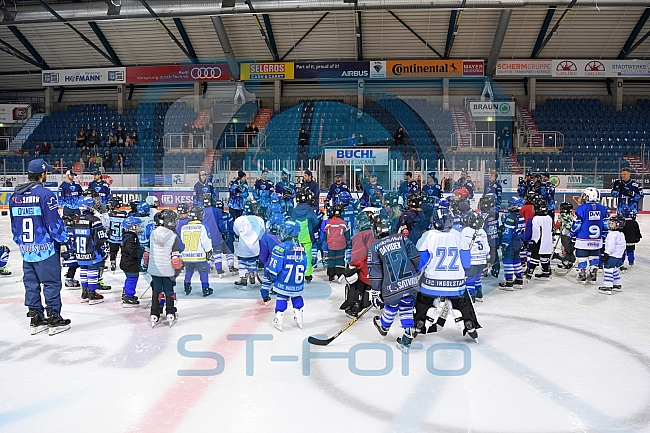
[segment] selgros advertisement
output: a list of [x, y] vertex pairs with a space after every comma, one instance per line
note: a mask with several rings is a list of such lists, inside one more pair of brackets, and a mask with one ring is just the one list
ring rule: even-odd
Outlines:
[[513, 117], [515, 110], [515, 103], [510, 101], [503, 102], [483, 101], [471, 101], [469, 104], [471, 113], [473, 117]]
[[325, 151], [325, 165], [329, 166], [344, 165], [388, 165], [389, 153], [387, 148], [327, 148]]
[[46, 70], [42, 71], [42, 86], [74, 86], [126, 84], [126, 67], [114, 67], [112, 68], [95, 68], [77, 69], [55, 70]]
[[18, 122], [24, 122], [28, 120], [31, 116], [31, 105], [27, 104], [0, 104], [0, 124], [12, 124]]
[[294, 62], [269, 62], [267, 63], [242, 63], [240, 66], [240, 75], [242, 80], [266, 80], [289, 79], [294, 79]]
[[602, 77], [650, 77], [650, 61], [646, 60], [620, 60], [584, 59], [580, 60], [568, 59], [557, 59], [552, 61], [552, 77], [591, 77], [595, 78]]
[[230, 72], [227, 64], [189, 64], [185, 65], [152, 66], [132, 67], [126, 67], [126, 80], [127, 84], [148, 83], [190, 82], [197, 81], [226, 81], [230, 80]]
[[552, 60], [499, 60], [497, 63], [496, 76], [510, 77], [514, 76], [533, 77], [549, 77], [553, 74], [551, 73], [552, 65]]
[[314, 79], [323, 78], [342, 79], [351, 78], [355, 79], [360, 78], [370, 78], [370, 62], [366, 61], [359, 62], [298, 62], [294, 63], [294, 79]]

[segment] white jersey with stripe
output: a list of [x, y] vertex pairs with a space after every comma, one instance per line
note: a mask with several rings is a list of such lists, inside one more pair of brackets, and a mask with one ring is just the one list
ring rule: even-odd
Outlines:
[[180, 239], [184, 245], [184, 249], [182, 253], [182, 258], [184, 262], [199, 262], [207, 260], [206, 252], [212, 250], [212, 242], [204, 225], [197, 221], [191, 221], [181, 228], [181, 234]]
[[553, 225], [552, 218], [547, 215], [541, 216], [537, 215], [532, 218], [532, 229], [531, 240], [540, 243], [539, 254], [552, 254], [553, 250], [553, 234], [552, 236]]
[[418, 244], [418, 251], [427, 251], [429, 255], [429, 261], [423, 269], [424, 278], [422, 280], [421, 293], [431, 297], [436, 296], [460, 296], [465, 290], [465, 272], [461, 263], [460, 252], [463, 242], [463, 236], [459, 231], [453, 230], [442, 232], [433, 230], [427, 232]]
[[461, 233], [463, 237], [463, 245], [467, 245], [467, 249], [471, 247], [470, 251], [471, 255], [471, 265], [479, 265], [486, 264], [489, 255], [490, 249], [488, 241], [487, 234], [483, 228], [476, 230], [466, 226]]

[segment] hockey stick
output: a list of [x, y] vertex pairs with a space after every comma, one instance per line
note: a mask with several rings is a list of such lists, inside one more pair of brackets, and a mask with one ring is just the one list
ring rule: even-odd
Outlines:
[[312, 336], [308, 337], [308, 343], [321, 346], [325, 346], [331, 343], [335, 339], [339, 336], [351, 326], [373, 307], [370, 305], [359, 313], [357, 317], [353, 319], [339, 331], [336, 334], [329, 338], [324, 340], [318, 339]]

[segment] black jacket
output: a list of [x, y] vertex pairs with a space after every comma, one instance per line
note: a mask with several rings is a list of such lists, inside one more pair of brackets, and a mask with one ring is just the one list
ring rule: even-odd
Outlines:
[[138, 258], [138, 247], [139, 241], [137, 235], [130, 231], [125, 231], [123, 235], [123, 242], [121, 248], [121, 254], [120, 269], [126, 272], [140, 273], [140, 261]]

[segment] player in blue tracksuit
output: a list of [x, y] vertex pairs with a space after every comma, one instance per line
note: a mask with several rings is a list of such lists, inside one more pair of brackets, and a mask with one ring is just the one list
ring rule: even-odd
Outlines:
[[408, 196], [407, 203], [408, 210], [401, 215], [399, 222], [397, 225], [397, 232], [405, 234], [412, 243], [417, 245], [418, 242], [424, 232], [430, 228], [430, 220], [427, 219], [420, 207], [421, 205], [421, 195], [418, 193]]
[[[572, 238], [575, 239], [575, 253], [578, 263], [578, 281], [585, 283], [595, 283], [597, 276], [597, 272], [600, 259], [600, 250], [602, 246], [605, 228], [604, 225], [607, 215], [607, 208], [599, 203], [600, 195], [597, 189], [588, 186], [583, 192], [581, 196], [581, 205], [576, 209], [574, 222], [571, 231]], [[587, 271], [587, 266], [591, 267], [588, 274]]]
[[296, 195], [296, 187], [295, 183], [291, 182], [289, 179], [290, 174], [288, 170], [284, 169], [283, 168], [281, 176], [281, 181], [276, 183], [275, 188], [275, 193], [277, 193], [280, 198], [279, 203], [281, 206], [284, 213], [291, 216], [294, 206], [294, 199]]
[[402, 203], [406, 203], [406, 200], [409, 195], [414, 194], [420, 192], [420, 186], [417, 181], [413, 180], [413, 175], [410, 171], [405, 173], [405, 179], [400, 185], [398, 191], [399, 196], [402, 198]]
[[268, 208], [270, 204], [271, 195], [274, 191], [274, 185], [272, 181], [268, 180], [268, 169], [263, 169], [261, 178], [256, 181], [254, 185], [253, 196], [257, 203], [258, 212], [262, 218], [266, 220], [268, 217]]
[[531, 188], [532, 184], [532, 172], [527, 172], [524, 177], [519, 179], [519, 181], [517, 189], [517, 193], [519, 197], [523, 199], [526, 197], [527, 193]]
[[268, 270], [273, 249], [277, 246], [281, 245], [282, 241], [278, 237], [281, 233], [286, 220], [283, 215], [277, 213], [272, 215], [266, 223], [267, 230], [260, 240], [260, 252], [259, 259], [264, 265], [264, 269], [262, 277], [262, 285], [260, 292], [263, 302], [268, 306], [271, 300], [270, 295], [272, 292], [272, 282]]
[[202, 170], [199, 174], [199, 179], [194, 186], [193, 191], [193, 205], [201, 206], [203, 197], [205, 194], [209, 194], [215, 198], [216, 196], [212, 182], [208, 180], [206, 172]]
[[442, 199], [443, 194], [442, 193], [442, 188], [437, 179], [434, 172], [429, 172], [427, 175], [427, 183], [422, 187], [423, 196], [426, 195], [439, 198], [437, 199]]
[[234, 265], [234, 237], [235, 237], [233, 225], [235, 221], [229, 213], [224, 211], [224, 202], [218, 199], [215, 203], [215, 208], [220, 210], [223, 225], [226, 231], [222, 231], [223, 246], [223, 253], [226, 257], [226, 263], [232, 275], [238, 274], [238, 270]]
[[285, 222], [279, 237], [283, 243], [273, 248], [267, 270], [270, 278], [273, 282], [273, 287], [276, 293], [275, 317], [273, 323], [275, 328], [282, 331], [284, 314], [287, 308], [289, 298], [291, 300], [294, 311], [294, 319], [298, 327], [302, 329], [303, 323], [303, 311], [304, 301], [302, 297], [305, 283], [304, 274], [307, 268], [308, 256], [298, 239], [301, 229], [299, 224], [290, 220]]
[[500, 269], [500, 261], [498, 252], [499, 246], [499, 211], [495, 204], [496, 201], [493, 194], [484, 194], [479, 201], [479, 208], [484, 217], [484, 229], [486, 233], [490, 250], [488, 265], [483, 273], [483, 276], [487, 276], [488, 272], [491, 271], [491, 275], [496, 278], [498, 277]]
[[501, 208], [502, 202], [502, 189], [501, 182], [497, 180], [498, 176], [498, 172], [495, 170], [491, 170], [489, 174], [489, 180], [486, 182], [484, 190], [484, 196], [491, 193], [494, 197], [495, 207], [497, 208], [497, 212]]
[[642, 185], [638, 182], [630, 178], [631, 170], [626, 167], [622, 169], [621, 179], [614, 180], [613, 188], [611, 192], [613, 197], [618, 198], [617, 207], [617, 213], [619, 213], [625, 208], [629, 209], [630, 214], [635, 218], [639, 210], [638, 203], [643, 200], [644, 195]]
[[74, 181], [76, 174], [71, 170], [66, 171], [66, 180], [60, 184], [58, 191], [58, 200], [59, 204], [63, 209], [63, 213], [73, 213], [80, 215], [78, 204], [79, 199], [83, 190], [81, 186]]
[[511, 197], [508, 202], [508, 212], [501, 217], [501, 249], [505, 280], [499, 283], [499, 289], [512, 291], [514, 287], [519, 288], [523, 288], [522, 267], [520, 253], [523, 246], [523, 234], [525, 226], [525, 222], [524, 217], [519, 213], [524, 204], [524, 200], [519, 197]]
[[128, 217], [128, 211], [121, 209], [123, 204], [121, 198], [115, 195], [109, 202], [109, 206], [111, 210], [109, 214], [108, 245], [109, 247], [109, 254], [111, 266], [111, 271], [115, 271], [117, 266], [116, 261], [117, 254], [122, 244], [123, 234], [122, 222]]
[[108, 204], [112, 197], [110, 186], [103, 179], [101, 170], [96, 170], [93, 172], [94, 180], [88, 184], [88, 188], [87, 189], [96, 191], [99, 195], [100, 202], [104, 205], [108, 205]]
[[310, 202], [313, 211], [317, 217], [317, 223], [313, 230], [313, 237], [314, 241], [312, 247], [311, 257], [312, 261], [312, 267], [314, 270], [317, 266], [318, 260], [318, 253], [320, 250], [322, 258], [324, 257], [323, 244], [321, 234], [322, 224], [325, 217], [324, 212], [316, 205], [316, 201], [312, 195]]
[[[350, 240], [354, 235], [354, 223], [358, 210], [358, 200], [354, 199], [353, 201], [352, 197], [348, 191], [342, 191], [339, 196], [339, 202], [344, 206], [341, 218], [347, 223]], [[348, 263], [350, 259], [351, 255], [351, 244], [345, 251], [346, 259], [346, 263]]]
[[[41, 159], [31, 160], [28, 166], [28, 182], [17, 186], [9, 201], [12, 234], [14, 242], [18, 245], [23, 261], [23, 282], [25, 289], [25, 304], [29, 310], [31, 335], [49, 329], [49, 334], [54, 335], [70, 328], [70, 320], [61, 318], [61, 299], [60, 292], [62, 288], [60, 256], [60, 246], [68, 241], [67, 230], [58, 212], [58, 202], [53, 193], [42, 185], [47, 181], [47, 173], [54, 168]], [[47, 308], [44, 309], [41, 299], [41, 285]], [[47, 324], [44, 318], [44, 311], [47, 311]]]
[[229, 188], [229, 202], [228, 200], [229, 211], [233, 218], [236, 219], [244, 213], [245, 200], [248, 199], [249, 191], [246, 177], [246, 173], [240, 170], [236, 179], [230, 183]]
[[363, 188], [363, 193], [361, 201], [361, 206], [366, 207], [372, 206], [376, 204], [380, 204], [384, 202], [384, 196], [385, 192], [384, 187], [377, 183], [377, 174], [373, 171], [369, 176], [369, 182]]
[[224, 222], [221, 209], [213, 206], [211, 194], [205, 194], [202, 203], [204, 210], [204, 215], [202, 223], [207, 229], [212, 242], [212, 254], [210, 266], [215, 268], [220, 278], [224, 277], [224, 272], [222, 268], [223, 237], [222, 234], [226, 232], [227, 228]]
[[326, 197], [325, 202], [326, 206], [332, 206], [339, 203], [339, 195], [344, 191], [350, 192], [350, 188], [348, 186], [343, 180], [341, 173], [335, 173], [335, 182], [331, 184]]
[[430, 190], [425, 193], [423, 191], [422, 198], [421, 209], [426, 219], [428, 224], [430, 225], [435, 210], [438, 206], [440, 200], [436, 196], [428, 194], [433, 190]]
[[541, 178], [540, 195], [545, 201], [547, 205], [548, 209], [548, 214], [554, 222], [555, 218], [555, 211], [556, 207], [555, 202], [555, 186], [550, 181], [550, 173], [548, 172], [541, 173]]

